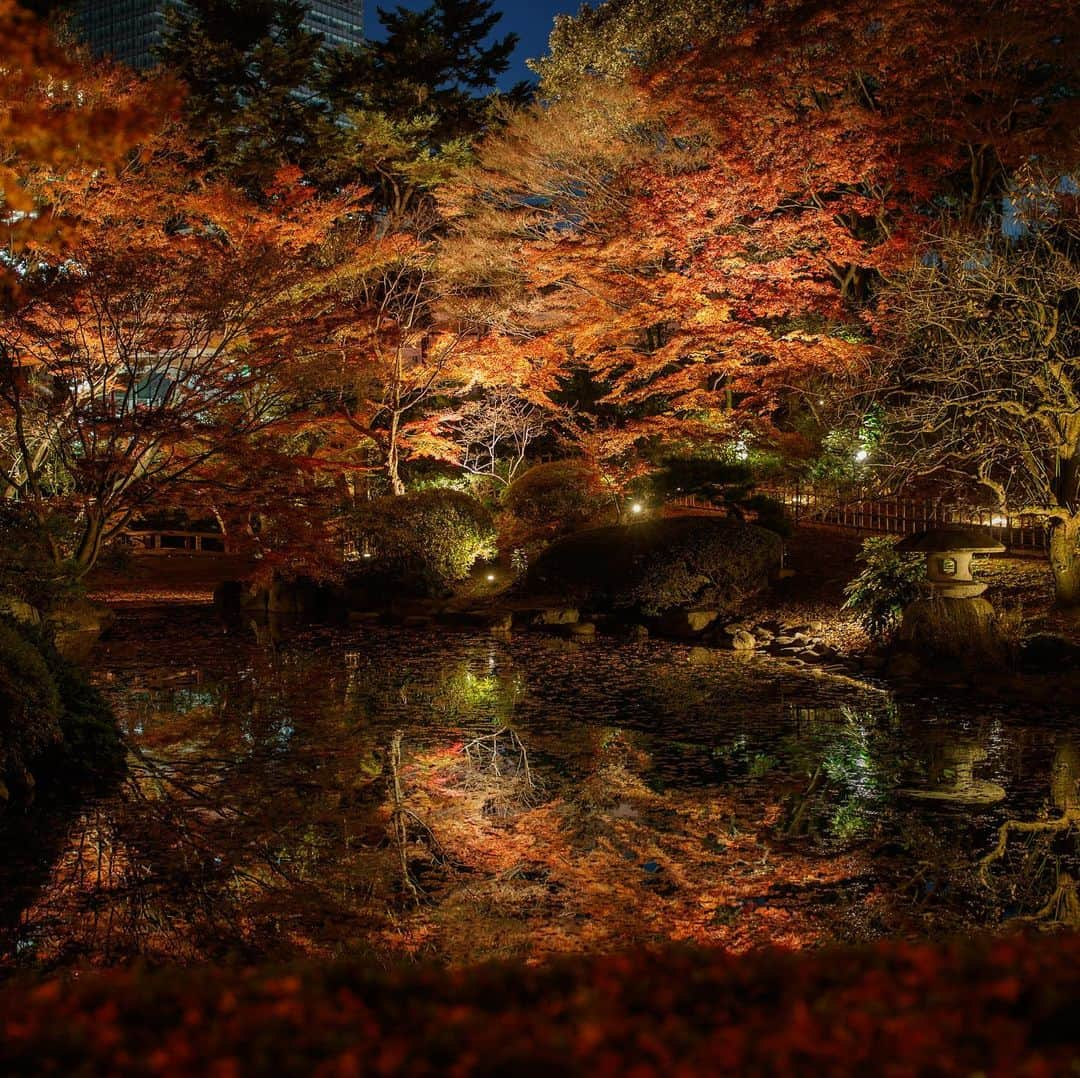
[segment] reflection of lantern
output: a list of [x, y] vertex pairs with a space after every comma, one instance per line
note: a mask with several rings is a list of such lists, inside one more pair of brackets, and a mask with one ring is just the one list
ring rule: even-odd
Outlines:
[[899, 795], [920, 800], [975, 805], [986, 805], [998, 803], [1006, 797], [1006, 790], [997, 783], [974, 777], [974, 766], [987, 758], [987, 750], [971, 741], [945, 745], [940, 749], [937, 772], [930, 786], [898, 790]]

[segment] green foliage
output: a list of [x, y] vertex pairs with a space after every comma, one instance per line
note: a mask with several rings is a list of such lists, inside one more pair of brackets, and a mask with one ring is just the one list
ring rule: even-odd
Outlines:
[[69, 583], [49, 552], [48, 536], [36, 521], [16, 503], [0, 502], [0, 597], [7, 596], [29, 604], [40, 610], [48, 609], [64, 592]]
[[81, 669], [57, 656], [53, 656], [53, 671], [63, 708], [60, 720], [62, 740], [59, 746], [60, 763], [67, 772], [81, 777], [109, 778], [124, 773], [126, 752], [112, 709], [101, 693], [89, 681]]
[[541, 93], [550, 98], [572, 93], [584, 78], [622, 78], [635, 67], [648, 67], [730, 30], [739, 24], [745, 5], [727, 0], [680, 0], [679, 4], [664, 0], [605, 0], [594, 7], [584, 3], [576, 15], [556, 15], [547, 56], [530, 62], [530, 66], [541, 78]]
[[159, 56], [187, 85], [186, 109], [196, 131], [203, 136], [207, 162], [253, 193], [265, 190], [282, 164], [312, 165], [335, 134], [326, 98], [310, 90], [320, 85], [321, 37], [304, 29], [305, 6], [297, 0], [191, 0], [182, 7], [169, 6], [168, 29]]
[[699, 517], [688, 518], [651, 552], [644, 564], [644, 570], [627, 592], [628, 604], [639, 606], [643, 613], [652, 615], [674, 608], [704, 607], [725, 610], [733, 608], [742, 599], [763, 588], [781, 566], [782, 545], [778, 536], [763, 528], [732, 521], [718, 521]]
[[[491, 123], [496, 80], [507, 69], [516, 41], [515, 34], [492, 40], [490, 35], [501, 17], [488, 0], [436, 0], [421, 11], [401, 6], [376, 12], [383, 30], [358, 49], [325, 48], [321, 36], [304, 28], [305, 5], [295, 0], [193, 0], [171, 11], [160, 59], [188, 85], [187, 113], [202, 141], [208, 163], [253, 193], [266, 192], [281, 165], [295, 165], [327, 190], [358, 181], [372, 185], [379, 208], [395, 223], [417, 207], [412, 204], [467, 159], [472, 140]], [[516, 101], [524, 96], [520, 89], [509, 96]]]
[[41, 763], [51, 772], [61, 771], [80, 782], [89, 777], [109, 777], [123, 772], [125, 751], [113, 713], [101, 693], [89, 683], [82, 671], [61, 657], [41, 631], [0, 617], [0, 782], [7, 776], [18, 779]]
[[897, 551], [895, 537], [879, 536], [865, 539], [858, 559], [862, 566], [860, 573], [845, 586], [846, 599], [842, 608], [856, 611], [860, 624], [874, 641], [886, 641], [894, 634], [905, 606], [918, 597], [920, 582], [925, 578], [925, 559], [920, 554], [902, 554]]
[[610, 498], [604, 492], [599, 471], [583, 460], [569, 459], [539, 464], [525, 472], [510, 485], [503, 496], [503, 506], [532, 533], [547, 536], [558, 536], [581, 528], [594, 520], [610, 506]]
[[864, 483], [867, 478], [867, 468], [880, 456], [884, 419], [879, 407], [875, 406], [870, 408], [856, 425], [831, 429], [822, 436], [818, 455], [810, 464], [807, 475], [811, 481], [844, 487]]
[[781, 539], [769, 530], [727, 518], [699, 516], [649, 520], [635, 525], [593, 529], [559, 540], [543, 553], [530, 568], [524, 582], [525, 592], [557, 597], [596, 609], [632, 609], [651, 616], [670, 610], [699, 607], [730, 611], [747, 597], [765, 587], [780, 565], [782, 548]]
[[724, 452], [717, 454], [693, 453], [667, 457], [662, 466], [650, 479], [654, 499], [659, 502], [684, 494], [692, 494], [740, 519], [752, 513], [756, 522], [782, 536], [789, 536], [794, 528], [784, 505], [768, 495], [754, 493], [754, 487], [758, 472], [757, 466], [736, 456], [729, 447]]
[[395, 497], [391, 496], [370, 500], [353, 512], [350, 522], [360, 556], [355, 564], [352, 578], [384, 586], [388, 589], [437, 593], [464, 579], [479, 559], [493, 557], [496, 551], [494, 524], [490, 513], [481, 503], [465, 494], [447, 489], [431, 489]]
[[22, 629], [13, 622], [0, 619], [0, 780], [6, 775], [19, 777], [48, 747], [60, 741], [62, 705], [59, 689], [42, 652]]

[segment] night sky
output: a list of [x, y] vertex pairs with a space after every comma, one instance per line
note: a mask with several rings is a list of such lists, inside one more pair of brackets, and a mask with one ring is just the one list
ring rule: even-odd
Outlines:
[[[520, 39], [511, 68], [500, 82], [503, 89], [520, 80], [534, 77], [525, 65], [525, 60], [545, 54], [552, 22], [555, 15], [561, 13], [575, 13], [581, 5], [581, 0], [496, 0], [494, 8], [503, 12], [503, 18], [496, 30], [497, 37], [512, 31], [517, 33]], [[376, 7], [392, 8], [397, 5], [393, 0], [368, 0], [365, 4], [365, 19], [369, 35], [377, 26]], [[422, 8], [428, 6], [431, 0], [406, 0], [403, 7]]]

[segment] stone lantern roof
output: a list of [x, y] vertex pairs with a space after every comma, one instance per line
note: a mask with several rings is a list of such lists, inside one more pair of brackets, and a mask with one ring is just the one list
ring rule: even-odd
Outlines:
[[935, 594], [943, 598], [960, 599], [976, 598], [982, 594], [987, 585], [975, 581], [971, 574], [971, 561], [975, 554], [1003, 553], [1007, 548], [986, 532], [979, 529], [968, 529], [956, 527], [946, 527], [926, 531], [909, 536], [896, 545], [899, 552], [917, 552], [926, 555], [926, 582]]
[[924, 531], [908, 536], [896, 545], [896, 549], [901, 552], [938, 553], [1003, 553], [1007, 548], [987, 532], [976, 529], [967, 529], [956, 527], [945, 527]]

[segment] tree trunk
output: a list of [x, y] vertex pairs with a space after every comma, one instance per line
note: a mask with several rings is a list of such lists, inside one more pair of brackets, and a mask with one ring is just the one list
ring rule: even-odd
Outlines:
[[1080, 605], [1080, 514], [1065, 520], [1054, 520], [1050, 522], [1049, 550], [1051, 567], [1054, 580], [1056, 601], [1059, 606], [1072, 607]]
[[401, 477], [400, 472], [399, 433], [399, 417], [395, 414], [392, 419], [386, 454], [386, 462], [387, 474], [392, 493], [396, 496], [402, 495], [407, 491]]
[[104, 517], [100, 513], [94, 512], [87, 513], [80, 541], [74, 557], [75, 578], [81, 579], [95, 566], [101, 552], [105, 523]]

